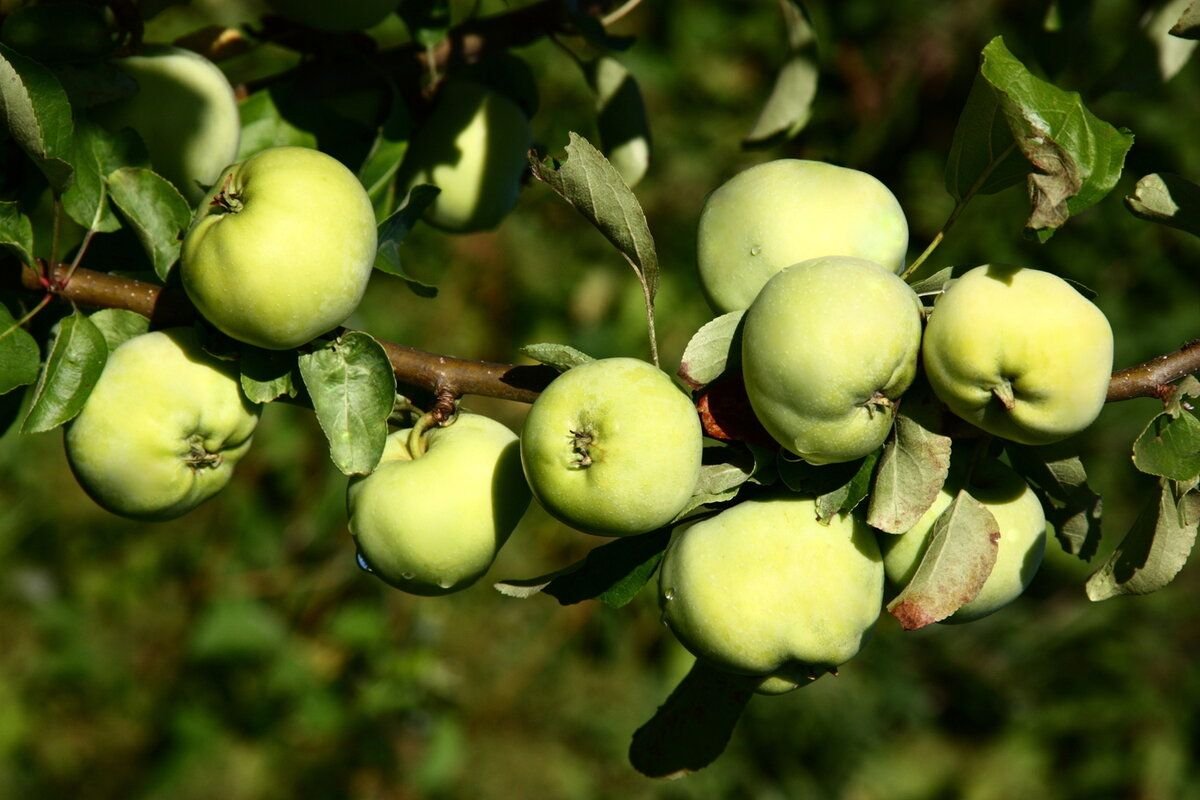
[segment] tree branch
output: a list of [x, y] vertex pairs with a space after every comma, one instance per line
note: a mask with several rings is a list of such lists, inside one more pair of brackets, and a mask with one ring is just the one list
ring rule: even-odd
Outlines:
[[1140, 397], [1155, 397], [1161, 400], [1167, 398], [1173, 382], [1189, 374], [1200, 373], [1200, 338], [1184, 344], [1179, 350], [1153, 358], [1143, 363], [1117, 371], [1112, 377], [1105, 402], [1113, 402]]
[[[542, 365], [519, 365], [462, 359], [436, 354], [381, 340], [398, 381], [405, 385], [426, 390], [433, 394], [458, 396], [469, 394], [531, 403], [558, 373], [553, 368]], [[126, 309], [150, 318], [156, 327], [187, 324], [197, 319], [196, 311], [182, 290], [174, 285], [164, 288], [153, 284], [81, 268], [77, 269], [65, 286], [59, 285], [70, 267], [60, 264], [49, 271], [53, 293], [74, 304], [90, 307]], [[0, 289], [18, 289], [35, 292], [46, 292], [38, 271], [22, 265], [16, 281], [12, 281], [13, 271], [7, 268], [0, 275]]]

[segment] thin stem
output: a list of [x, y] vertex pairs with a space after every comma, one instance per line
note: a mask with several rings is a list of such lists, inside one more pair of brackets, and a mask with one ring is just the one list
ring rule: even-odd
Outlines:
[[50, 264], [57, 263], [57, 257], [61, 228], [61, 213], [62, 209], [60, 199], [56, 196], [53, 204], [52, 227], [52, 231], [50, 253]]
[[22, 327], [35, 317], [40, 311], [46, 307], [53, 298], [52, 293], [46, 293], [36, 306], [0, 334], [0, 340], [2, 340], [11, 334], [17, 329]]
[[639, 6], [642, 0], [627, 0], [624, 4], [608, 14], [601, 19], [601, 24], [606, 28], [611, 26], [622, 19]]
[[426, 452], [425, 434], [428, 429], [439, 425], [439, 416], [432, 411], [421, 416], [410, 430], [407, 442], [407, 446], [411, 458], [415, 460], [421, 458]]
[[653, 301], [651, 296], [649, 287], [644, 280], [642, 282], [644, 295], [646, 303], [646, 307], [648, 327], [648, 334], [651, 358], [652, 362], [656, 368], [660, 366], [656, 332], [656, 328]]
[[62, 287], [66, 286], [74, 275], [96, 232], [103, 214], [106, 192], [106, 184], [101, 181], [100, 196], [96, 211], [92, 222], [84, 237], [70, 266], [62, 280]]
[[586, 65], [582, 58], [563, 42], [555, 34], [550, 33], [547, 38], [575, 62], [581, 69], [586, 70]]

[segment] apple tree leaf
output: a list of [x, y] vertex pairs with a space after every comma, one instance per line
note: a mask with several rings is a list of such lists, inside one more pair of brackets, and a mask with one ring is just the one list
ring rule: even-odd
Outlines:
[[70, 103], [64, 90], [51, 71], [0, 43], [0, 115], [4, 118], [10, 136], [43, 173], [56, 193], [60, 194], [71, 184], [73, 170], [70, 162], [73, 125]]
[[627, 185], [632, 188], [638, 184], [648, 170], [651, 156], [651, 143], [648, 119], [639, 86], [632, 74], [615, 58], [604, 55], [584, 65], [585, 76], [596, 97], [597, 127], [602, 150]]
[[1085, 561], [1090, 560], [1099, 546], [1101, 535], [1102, 501], [1099, 495], [1088, 486], [1086, 471], [1079, 457], [1071, 452], [1064, 452], [1058, 446], [1030, 447], [1008, 443], [1005, 448], [1011, 465], [1030, 485], [1041, 501], [1048, 521], [1054, 528], [1056, 538], [1065, 551]]
[[387, 117], [379, 128], [371, 148], [358, 172], [358, 176], [372, 201], [378, 218], [387, 218], [395, 201], [396, 185], [396, 175], [407, 151], [412, 127], [411, 116], [402, 97], [394, 93], [391, 99], [391, 107]]
[[240, 162], [268, 148], [279, 146], [318, 147], [315, 134], [292, 125], [281, 114], [270, 89], [263, 89], [249, 96], [238, 105], [241, 128], [241, 132], [236, 160]]
[[292, 398], [298, 397], [300, 390], [300, 380], [298, 372], [298, 353], [293, 350], [283, 351], [267, 350], [247, 345], [242, 347], [239, 360], [240, 372], [240, 384], [245, 395], [254, 403], [263, 404], [271, 402], [285, 395]]
[[1184, 37], [1173, 34], [1174, 30], [1191, 10], [1189, 7], [1194, 0], [1170, 0], [1165, 4], [1147, 14], [1143, 22], [1143, 32], [1153, 48], [1159, 78], [1163, 81], [1168, 81], [1181, 71], [1192, 56], [1197, 46], [1197, 42], [1192, 40], [1199, 37]]
[[570, 605], [594, 598], [615, 609], [627, 604], [649, 581], [661, 560], [671, 535], [670, 526], [649, 533], [619, 538], [591, 550], [585, 558], [563, 569], [534, 578], [504, 580], [494, 584], [495, 589], [506, 596], [525, 598], [541, 593], [552, 596], [562, 605]]
[[745, 310], [738, 310], [721, 315], [702, 326], [691, 338], [685, 348], [677, 374], [692, 390], [697, 390], [714, 381], [729, 368], [735, 366], [740, 362], [739, 331]]
[[368, 474], [376, 467], [383, 453], [388, 433], [387, 423], [395, 402], [396, 382], [387, 354], [379, 343], [365, 332], [351, 331], [311, 352], [299, 356], [298, 365], [304, 384], [312, 400], [318, 421], [329, 442], [331, 458], [340, 471], [349, 476]]
[[977, 75], [962, 110], [953, 137], [945, 171], [945, 185], [949, 194], [958, 202], [964, 202], [975, 194], [991, 194], [1017, 184], [1024, 178], [1027, 168], [1016, 146], [995, 92], [982, 75]]
[[650, 720], [634, 733], [629, 751], [630, 764], [641, 774], [656, 778], [677, 778], [706, 767], [719, 757], [728, 743], [738, 720], [762, 679], [758, 677], [738, 675], [722, 671], [697, 659], [692, 668]]
[[53, 66], [53, 72], [64, 90], [73, 109], [88, 109], [137, 95], [138, 87], [137, 80], [111, 61], [90, 60], [82, 63], [58, 63]]
[[403, 267], [398, 248], [441, 190], [436, 185], [415, 185], [401, 206], [379, 225], [377, 234], [378, 242], [374, 268], [402, 279], [414, 293], [421, 297], [430, 298], [437, 296], [437, 288], [419, 281], [408, 274]]
[[1172, 227], [1200, 237], [1200, 186], [1177, 175], [1166, 173], [1154, 173], [1141, 178], [1136, 185], [1133, 193], [1125, 198], [1126, 207], [1137, 217]]
[[1146, 594], [1157, 590], [1171, 582], [1185, 564], [1193, 548], [1200, 523], [1200, 495], [1194, 491], [1182, 492], [1174, 481], [1159, 479], [1159, 490], [1139, 515], [1130, 530], [1105, 563], [1087, 580], [1086, 591], [1090, 600], [1099, 601], [1123, 594]]
[[881, 452], [877, 450], [860, 460], [851, 463], [857, 465], [857, 469], [846, 483], [829, 492], [819, 495], [815, 499], [815, 505], [818, 522], [828, 524], [835, 515], [852, 511], [868, 494], [873, 473]]
[[106, 176], [106, 184], [113, 200], [131, 226], [150, 259], [158, 276], [165, 281], [180, 253], [182, 237], [191, 220], [191, 206], [171, 182], [149, 169], [142, 167], [122, 167]]
[[583, 215], [614, 245], [634, 271], [642, 285], [646, 306], [652, 357], [657, 365], [657, 345], [654, 330], [654, 304], [659, 282], [659, 266], [655, 246], [643, 209], [619, 173], [592, 144], [572, 131], [566, 148], [567, 158], [561, 162], [549, 157], [543, 162], [531, 154], [530, 160], [533, 176], [547, 185]]
[[902, 413], [898, 415], [892, 431], [885, 445], [876, 471], [867, 514], [867, 524], [886, 533], [899, 534], [909, 530], [933, 504], [946, 480], [950, 466], [951, 439], [928, 430]]
[[38, 381], [30, 407], [21, 428], [23, 433], [37, 433], [51, 430], [74, 418], [81, 410], [102, 372], [108, 356], [108, 350], [103, 334], [89, 318], [76, 309], [72, 315], [61, 320], [51, 341], [49, 353]]
[[31, 219], [20, 211], [18, 203], [14, 201], [0, 201], [0, 246], [13, 254], [23, 264], [34, 267], [34, 240]]
[[542, 364], [553, 367], [560, 372], [564, 372], [576, 366], [593, 361], [593, 357], [576, 349], [566, 345], [551, 343], [536, 343], [519, 348], [522, 354]]
[[40, 353], [35, 338], [18, 325], [6, 305], [0, 302], [0, 395], [4, 395], [16, 388], [31, 384], [37, 379], [40, 360]]
[[74, 221], [85, 228], [93, 228], [99, 232], [111, 232], [120, 228], [121, 224], [106, 202], [107, 191], [105, 178], [118, 169], [125, 167], [149, 167], [149, 161], [144, 144], [133, 130], [128, 128], [116, 133], [111, 133], [90, 122], [82, 121], [74, 131], [73, 151], [74, 181], [62, 197], [63, 208]]
[[808, 463], [781, 449], [776, 456], [779, 478], [788, 489], [799, 494], [816, 497], [836, 492], [851, 482], [861, 467], [861, 460], [817, 466]]
[[816, 95], [819, 73], [817, 55], [817, 40], [804, 5], [797, 0], [780, 0], [779, 5], [782, 13], [789, 46], [789, 56], [777, 76], [773, 89], [750, 132], [743, 140], [744, 147], [767, 147], [792, 139], [806, 126], [811, 116], [811, 107]]
[[123, 309], [109, 308], [95, 311], [88, 317], [101, 333], [105, 341], [109, 353], [128, 340], [145, 333], [149, 330], [150, 320], [138, 313]]
[[1192, 0], [1169, 31], [1171, 35], [1187, 39], [1200, 39], [1200, 0]]
[[1189, 380], [1177, 387], [1172, 396], [1166, 403], [1166, 410], [1153, 418], [1135, 442], [1133, 448], [1133, 460], [1136, 467], [1143, 472], [1180, 481], [1190, 480], [1200, 474], [1200, 421], [1191, 405], [1183, 401], [1187, 396], [1200, 393], [1200, 382], [1189, 375]]
[[888, 611], [899, 620], [904, 630], [915, 630], [946, 618], [977, 596], [995, 563], [1000, 535], [998, 524], [990, 511], [964, 490], [960, 492], [935, 522], [929, 536], [927, 548], [910, 582], [887, 606]]
[[930, 276], [912, 283], [910, 287], [916, 295], [925, 295], [944, 291], [953, 279], [954, 267], [947, 267]]

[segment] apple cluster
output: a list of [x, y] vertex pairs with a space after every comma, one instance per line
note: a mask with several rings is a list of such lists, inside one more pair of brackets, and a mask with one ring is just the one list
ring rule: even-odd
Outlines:
[[[1098, 416], [1105, 399], [1113, 358], [1113, 334], [1102, 312], [1064, 280], [1036, 269], [996, 265], [977, 266], [946, 283], [929, 309], [902, 278], [908, 226], [898, 201], [878, 179], [854, 170], [804, 160], [777, 160], [745, 170], [712, 193], [699, 220], [699, 273], [710, 304], [720, 313], [741, 314], [739, 346], [734, 353], [754, 416], [782, 451], [815, 467], [854, 461], [876, 452], [888, 438], [905, 393], [921, 373], [940, 403], [984, 439], [988, 435], [1023, 444], [1047, 444], [1083, 431]], [[1041, 562], [1047, 536], [1043, 508], [1029, 485], [1000, 459], [955, 458], [938, 497], [910, 530], [899, 535], [873, 530], [850, 512], [819, 521], [813, 498], [787, 491], [744, 502], [675, 530], [660, 570], [659, 599], [664, 621], [690, 651], [721, 669], [762, 678], [759, 691], [772, 694], [802, 685], [857, 654], [881, 611], [887, 582], [898, 593], [912, 580], [931, 542], [936, 521], [963, 490], [992, 514], [1000, 533], [996, 562], [979, 592], [944, 621], [963, 622], [983, 617], [1016, 598], [1028, 585]]]

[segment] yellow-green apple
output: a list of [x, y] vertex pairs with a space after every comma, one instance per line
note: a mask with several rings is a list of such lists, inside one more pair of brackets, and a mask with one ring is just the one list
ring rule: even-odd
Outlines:
[[398, 431], [389, 436], [381, 464], [369, 475], [351, 479], [348, 490], [349, 525], [362, 558], [374, 574], [395, 587], [418, 595], [439, 595], [461, 590], [473, 584], [486, 572], [528, 507], [531, 496], [522, 472], [518, 437], [502, 424], [483, 416], [463, 413], [450, 425], [425, 432], [425, 451], [417, 456], [409, 448], [410, 429]]
[[925, 332], [922, 348], [923, 368], [935, 393], [955, 414], [991, 434], [1026, 444], [1048, 444], [1084, 430], [1097, 418], [1104, 404], [1113, 363], [1113, 334], [1104, 314], [1064, 280], [1044, 271], [1011, 266], [987, 265], [972, 269], [953, 282], [936, 301]]
[[730, 179], [709, 196], [699, 220], [697, 257], [702, 287], [712, 307], [720, 314], [747, 308], [770, 277], [791, 264], [832, 254], [869, 259], [897, 273], [903, 265], [908, 241], [908, 225], [898, 201], [883, 183], [867, 173], [816, 161], [781, 159], [751, 167]]
[[372, 27], [380, 22], [398, 7], [400, 0], [268, 0], [268, 6], [282, 17], [315, 29], [330, 31], [355, 31]]
[[869, 526], [850, 515], [835, 515], [826, 526], [818, 521], [814, 500], [792, 495], [744, 502], [709, 518], [677, 528], [662, 562], [659, 580], [659, 600], [663, 621], [692, 653], [717, 667], [736, 673], [765, 676], [760, 691], [775, 693], [799, 686], [852, 658], [865, 643], [882, 607], [884, 573], [878, 546]]
[[[1029, 585], [1042, 562], [1046, 540], [1046, 521], [1042, 507], [1035, 494], [1020, 476], [999, 461], [984, 461], [975, 466], [966, 489], [968, 493], [990, 511], [997, 521], [1000, 533], [996, 561], [990, 574], [976, 597], [959, 608], [946, 622], [967, 622], [983, 617], [1016, 599]], [[931, 531], [937, 519], [950, 504], [962, 485], [960, 480], [951, 479], [943, 488], [931, 506], [912, 529], [900, 535], [878, 533], [887, 579], [898, 589], [902, 589], [913, 577], [928, 547]]]
[[167, 46], [148, 46], [139, 54], [119, 59], [116, 63], [139, 84], [136, 95], [94, 109], [97, 122], [112, 130], [131, 126], [145, 142], [154, 169], [173, 183], [190, 202], [196, 202], [237, 155], [241, 127], [236, 100], [230, 83], [216, 65], [195, 52]]
[[442, 88], [431, 115], [415, 134], [402, 169], [403, 180], [409, 187], [420, 184], [435, 184], [441, 191], [424, 214], [427, 222], [449, 232], [470, 232], [494, 228], [515, 205], [531, 139], [529, 119], [514, 101], [473, 81], [451, 80]]
[[304, 343], [342, 323], [359, 304], [372, 271], [377, 243], [374, 212], [369, 197], [356, 176], [337, 160], [316, 150], [298, 147], [270, 148], [226, 169], [199, 207], [182, 244], [181, 277], [186, 292], [203, 316], [232, 338], [268, 349], [289, 349]]
[[70, 466], [81, 486], [99, 505], [116, 514], [138, 519], [163, 520], [179, 517], [222, 489], [229, 481], [235, 466], [249, 448], [260, 410], [243, 395], [235, 368], [203, 352], [193, 329], [179, 328], [138, 335], [114, 349], [80, 414], [65, 428], [65, 448]]
[[757, 419], [784, 448], [813, 464], [845, 462], [867, 455], [882, 444], [894, 420], [895, 402], [915, 378], [921, 335], [920, 301], [909, 287], [895, 274], [873, 262], [846, 256], [829, 256], [798, 263], [777, 273], [768, 281], [746, 313], [742, 342], [742, 366], [747, 394]]
[[536, 400], [527, 415], [521, 437], [521, 454], [526, 476], [536, 498], [552, 515], [568, 525], [592, 534], [615, 536], [648, 532], [667, 524], [679, 513], [695, 490], [701, 463], [702, 435], [698, 416], [690, 400], [662, 371], [648, 363], [632, 358], [607, 358], [579, 365], [558, 376]]

